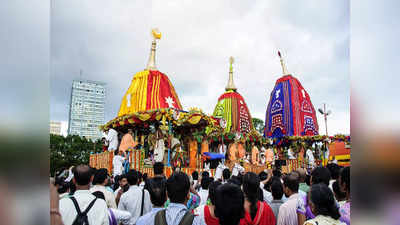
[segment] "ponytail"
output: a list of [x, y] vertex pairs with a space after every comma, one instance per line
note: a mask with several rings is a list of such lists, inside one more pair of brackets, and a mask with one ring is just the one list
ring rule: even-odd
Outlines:
[[257, 203], [259, 198], [259, 194], [261, 190], [259, 186], [260, 185], [260, 181], [258, 176], [255, 173], [249, 172], [247, 173], [246, 173], [243, 179], [243, 191], [245, 194], [246, 198], [250, 203], [250, 214], [252, 219], [256, 218], [258, 208], [257, 207]]

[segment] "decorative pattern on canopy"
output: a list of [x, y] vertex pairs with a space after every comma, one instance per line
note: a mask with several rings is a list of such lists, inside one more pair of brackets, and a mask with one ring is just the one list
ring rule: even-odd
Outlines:
[[318, 125], [315, 110], [311, 102], [310, 97], [299, 81], [294, 77], [288, 73], [281, 57], [280, 52], [278, 52], [281, 59], [281, 63], [284, 76], [278, 79], [272, 92], [271, 93], [266, 113], [265, 127], [264, 136], [267, 137], [278, 138], [284, 136], [309, 136], [318, 135]]
[[246, 103], [243, 97], [238, 93], [233, 81], [233, 71], [232, 67], [233, 61], [233, 57], [231, 57], [230, 62], [229, 81], [224, 93], [219, 97], [218, 102], [215, 108], [213, 113], [213, 117], [221, 119], [223, 121], [224, 133], [233, 133], [248, 134], [253, 130], [253, 126], [251, 116]]

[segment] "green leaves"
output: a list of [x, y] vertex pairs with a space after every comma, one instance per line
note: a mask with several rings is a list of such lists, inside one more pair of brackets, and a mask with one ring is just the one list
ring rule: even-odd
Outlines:
[[50, 134], [50, 174], [54, 175], [55, 171], [58, 171], [64, 168], [68, 168], [73, 165], [85, 164], [89, 164], [89, 159], [90, 153], [97, 153], [102, 151], [102, 145], [101, 140], [97, 140], [94, 142], [86, 138], [75, 135], [65, 137], [56, 135]]

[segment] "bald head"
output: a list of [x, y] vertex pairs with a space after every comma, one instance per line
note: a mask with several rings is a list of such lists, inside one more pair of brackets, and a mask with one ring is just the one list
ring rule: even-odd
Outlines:
[[300, 177], [300, 181], [301, 183], [305, 182], [306, 176], [306, 170], [303, 168], [299, 168], [295, 171], [297, 171]]
[[74, 179], [77, 185], [83, 186], [88, 185], [89, 185], [90, 181], [91, 183], [92, 171], [88, 165], [79, 165], [73, 168]]

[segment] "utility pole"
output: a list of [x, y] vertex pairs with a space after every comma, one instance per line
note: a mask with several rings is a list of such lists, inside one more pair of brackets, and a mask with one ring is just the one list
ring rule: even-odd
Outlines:
[[[326, 105], [324, 102], [323, 107], [323, 111], [320, 107], [318, 110], [324, 117], [325, 123], [326, 132], [326, 136], [328, 137], [327, 120], [327, 116], [331, 114], [331, 110], [326, 111]], [[326, 139], [324, 142], [326, 151], [328, 149], [327, 146], [327, 142]], [[325, 161], [323, 157], [323, 162], [321, 163], [325, 166], [324, 160]], [[324, 151], [324, 155], [326, 154]], [[328, 157], [329, 159], [329, 156]]]
[[326, 108], [326, 104], [324, 102], [323, 107], [323, 111], [320, 107], [318, 110], [324, 117], [325, 123], [326, 132], [326, 136], [328, 136], [327, 120], [327, 116], [331, 114], [331, 110], [328, 110], [327, 112]]

